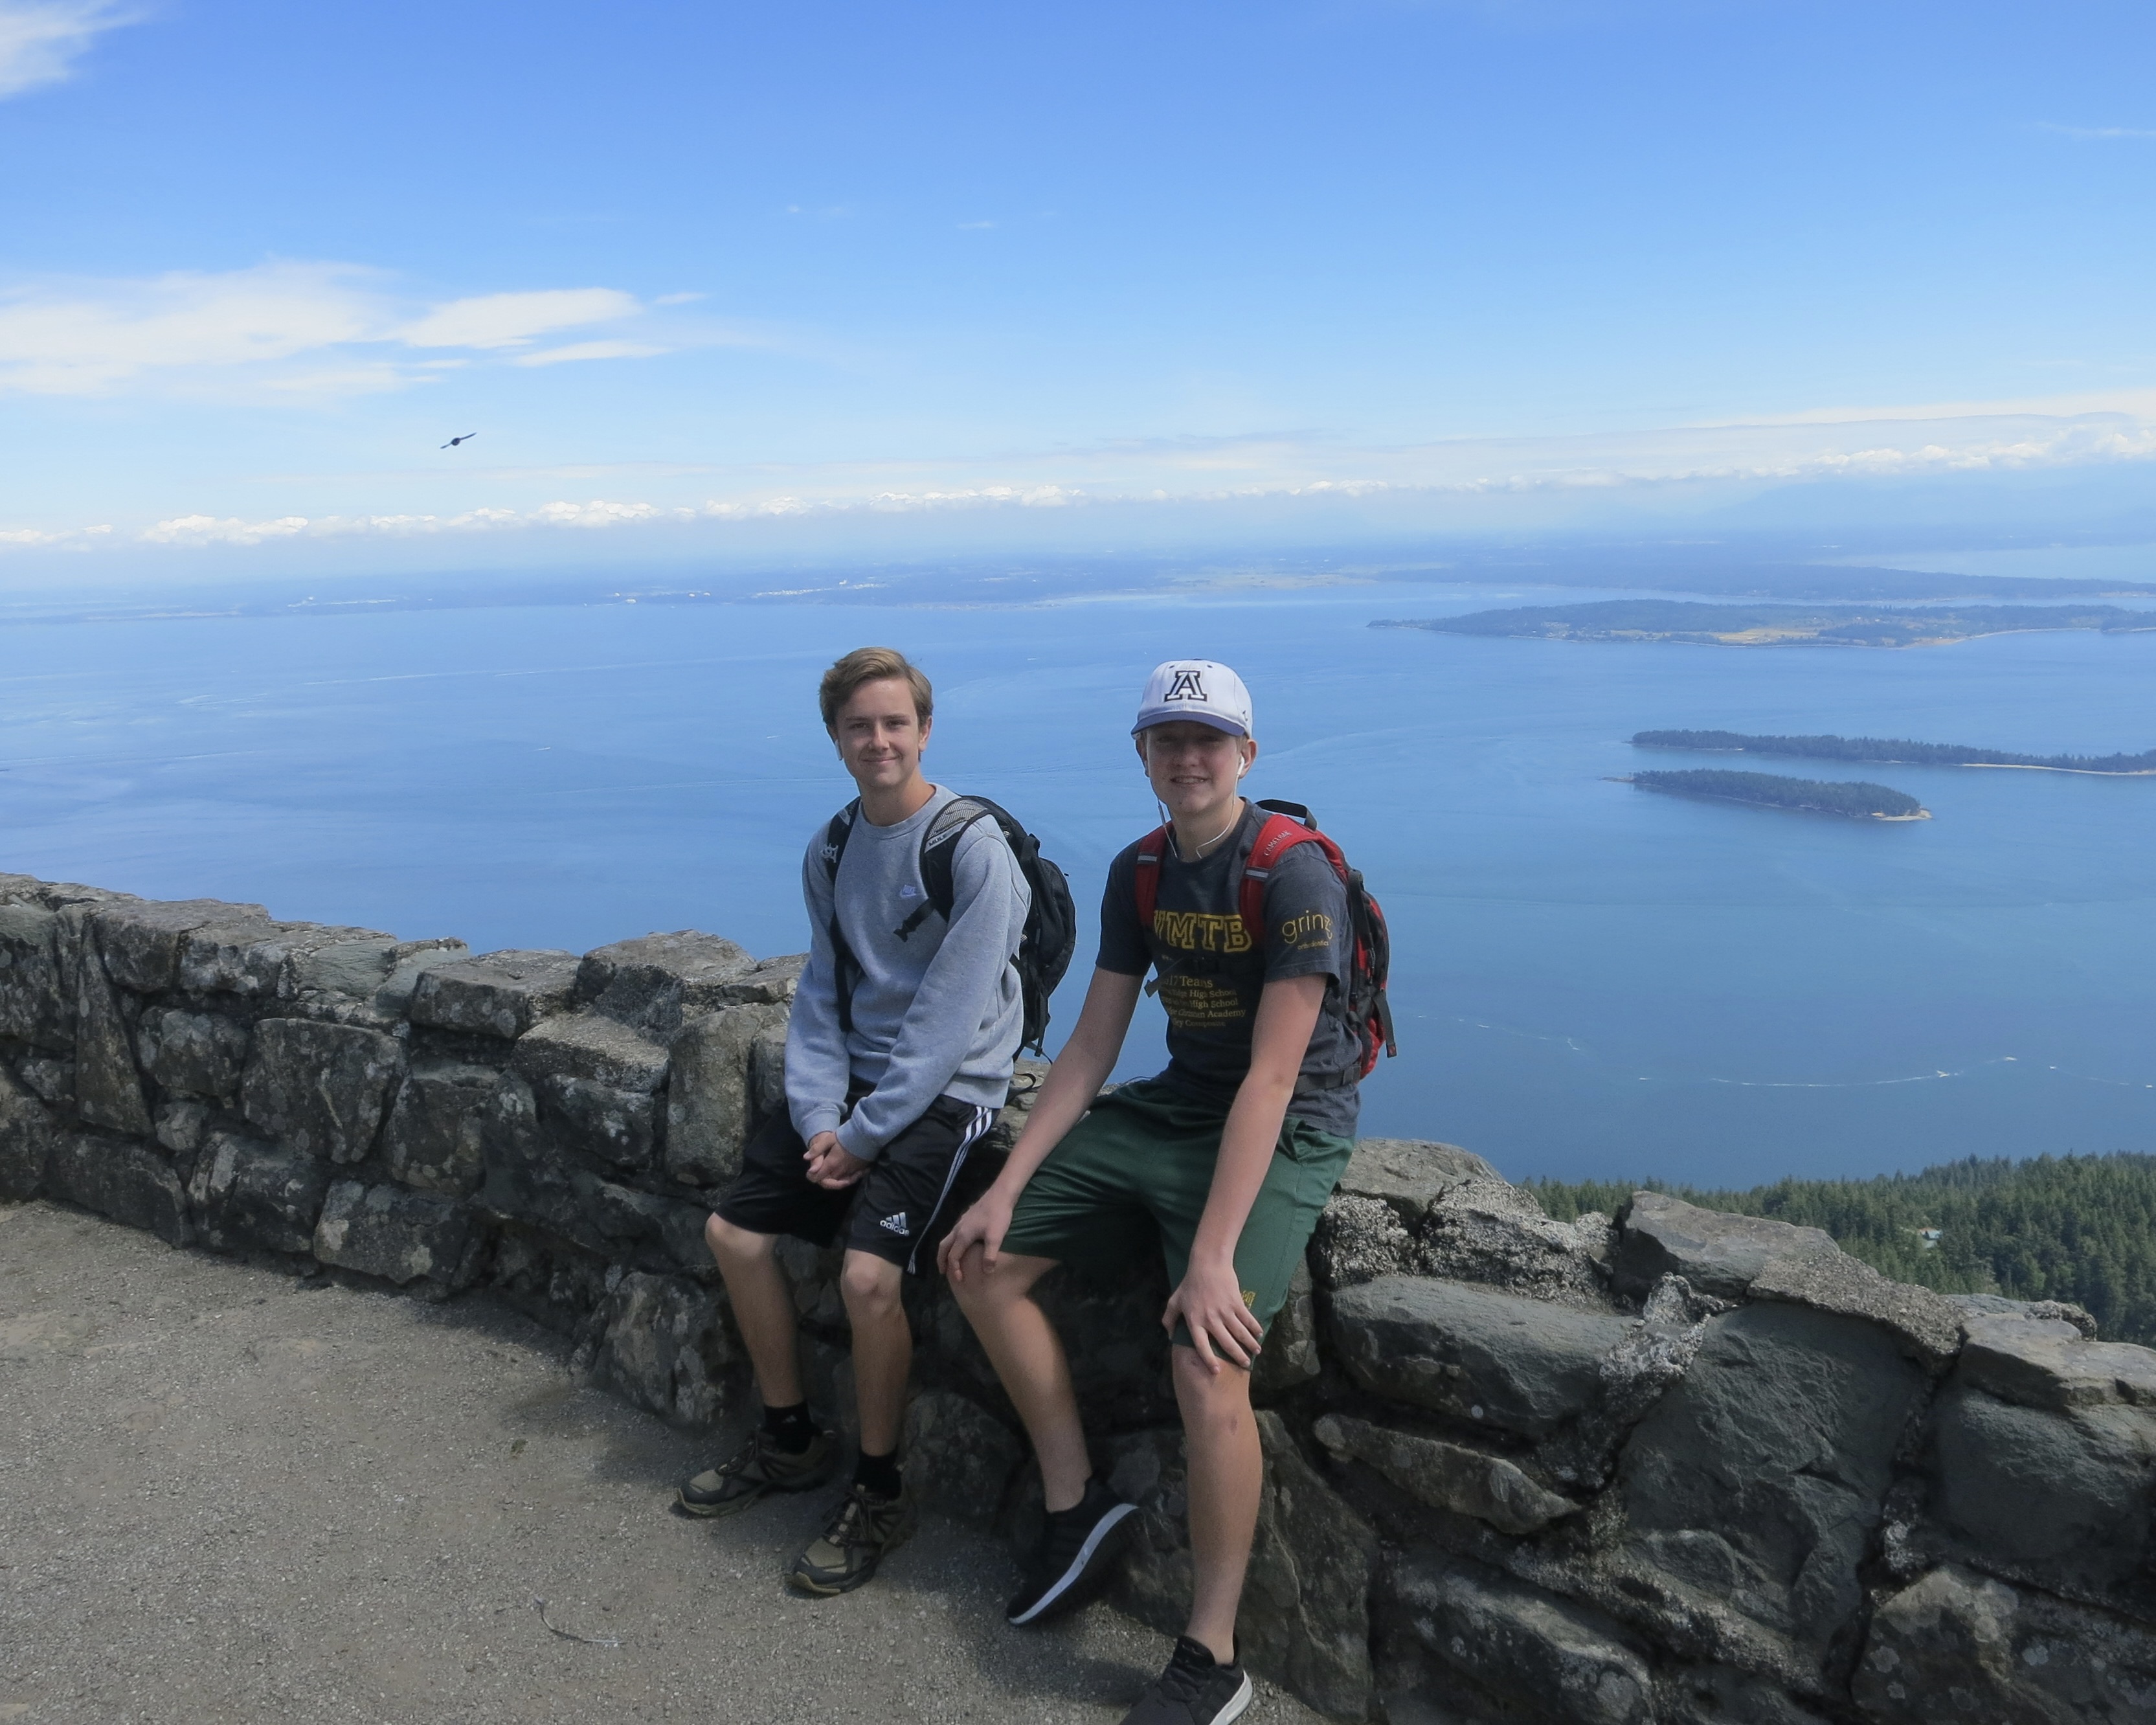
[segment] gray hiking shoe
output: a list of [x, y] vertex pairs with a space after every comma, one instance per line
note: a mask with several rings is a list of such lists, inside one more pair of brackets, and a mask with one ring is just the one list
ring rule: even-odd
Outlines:
[[788, 1579], [797, 1588], [814, 1594], [829, 1595], [850, 1591], [870, 1580], [883, 1556], [903, 1543], [914, 1530], [915, 1513], [911, 1493], [903, 1490], [896, 1498], [882, 1498], [857, 1482], [850, 1487], [826, 1530], [802, 1552]]
[[834, 1464], [835, 1439], [830, 1432], [817, 1432], [806, 1449], [797, 1455], [774, 1445], [767, 1430], [759, 1425], [735, 1455], [713, 1469], [701, 1472], [678, 1487], [675, 1512], [698, 1517], [721, 1517], [741, 1512], [770, 1492], [795, 1492], [819, 1486], [829, 1480]]

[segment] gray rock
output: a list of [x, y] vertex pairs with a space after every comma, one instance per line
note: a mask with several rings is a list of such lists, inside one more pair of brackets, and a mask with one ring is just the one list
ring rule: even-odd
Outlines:
[[669, 1178], [686, 1184], [707, 1187], [721, 1184], [738, 1173], [752, 1114], [750, 1070], [752, 1053], [757, 1039], [785, 1022], [786, 1009], [774, 1004], [740, 1006], [700, 1017], [685, 1024], [670, 1045], [672, 1077], [668, 1093], [665, 1168]]
[[633, 1272], [621, 1276], [600, 1309], [597, 1322], [599, 1338], [587, 1365], [596, 1382], [663, 1418], [688, 1426], [706, 1426], [723, 1414], [741, 1389], [742, 1354], [721, 1294], [679, 1277]]
[[1887, 1725], [2140, 1725], [2156, 1717], [2156, 1639], [2147, 1628], [2040, 1595], [2023, 1594], [1994, 1579], [1950, 1566], [1937, 1569], [1883, 1602], [1876, 1611], [1851, 1687], [1865, 1719]]
[[1607, 1255], [1606, 1229], [1553, 1221], [1530, 1194], [1498, 1179], [1460, 1181], [1452, 1185], [1430, 1205], [1416, 1233], [1415, 1268], [1421, 1275], [1496, 1286], [1525, 1296], [1600, 1311], [1608, 1311], [1604, 1266], [1597, 1260], [1597, 1250]]
[[1312, 1433], [1337, 1461], [1359, 1462], [1419, 1502], [1476, 1518], [1513, 1535], [1533, 1534], [1579, 1510], [1580, 1505], [1536, 1483], [1514, 1463], [1498, 1456], [1428, 1436], [1382, 1427], [1358, 1419], [1328, 1413], [1317, 1420]]
[[748, 971], [719, 986], [718, 1005], [774, 1004], [789, 1006], [796, 993], [800, 976], [807, 963], [807, 953], [777, 957], [759, 961]]
[[1985, 1315], [1970, 1317], [1957, 1373], [1958, 1380], [2022, 1406], [2056, 1410], [2111, 1404], [2156, 1407], [2156, 1351], [2129, 1344], [2095, 1343], [2069, 1320]]
[[227, 1099], [238, 1092], [250, 1045], [247, 1025], [222, 1014], [153, 1008], [143, 1014], [137, 1038], [143, 1067], [166, 1091], [205, 1099]]
[[1696, 1291], [1725, 1298], [1741, 1298], [1770, 1262], [1797, 1254], [1835, 1254], [1840, 1250], [1823, 1230], [1797, 1227], [1770, 1219], [1711, 1211], [1652, 1191], [1636, 1192], [1625, 1217], [1615, 1266], [1620, 1286], [1642, 1292], [1666, 1274], [1681, 1275]]
[[1688, 1666], [1667, 1668], [1658, 1673], [1655, 1715], [1661, 1725], [1829, 1725], [1827, 1716], [1792, 1697], [1780, 1684], [1751, 1672], [1724, 1666]]
[[785, 1088], [786, 1022], [780, 1020], [758, 1033], [751, 1045], [748, 1078], [752, 1133], [769, 1120], [784, 1112], [788, 1106]]
[[1306, 1261], [1298, 1261], [1291, 1277], [1286, 1299], [1268, 1328], [1250, 1376], [1253, 1398], [1261, 1403], [1275, 1400], [1318, 1376], [1322, 1370], [1312, 1278]]
[[1505, 1705], [1570, 1725], [1655, 1725], [1654, 1687], [1645, 1646], [1621, 1626], [1591, 1611], [1466, 1561], [1432, 1556], [1406, 1561], [1394, 1576], [1392, 1592], [1411, 1635], [1430, 1655]]
[[149, 1137], [153, 1124], [135, 1060], [128, 1006], [105, 970], [95, 934], [86, 932], [79, 948], [74, 993], [76, 1014], [74, 1040], [77, 1107], [85, 1122], [134, 1137]]
[[540, 1079], [534, 1086], [542, 1121], [552, 1142], [560, 1148], [590, 1155], [624, 1173], [635, 1174], [651, 1169], [657, 1153], [660, 1103], [649, 1092], [618, 1090], [582, 1079], [557, 1076]]
[[293, 942], [284, 956], [276, 985], [277, 998], [335, 1018], [345, 1009], [362, 1006], [376, 1019], [393, 1021], [403, 1016], [419, 975], [429, 967], [455, 963], [470, 957], [466, 943], [452, 938], [403, 942], [388, 935], [350, 929], [317, 929], [306, 940]]
[[515, 1040], [537, 1024], [571, 1008], [580, 960], [574, 954], [552, 950], [506, 950], [446, 963], [429, 965], [418, 974], [409, 999], [408, 1014], [413, 1023], [440, 1029]]
[[1930, 1368], [1951, 1361], [1962, 1343], [1962, 1314], [1943, 1297], [1922, 1287], [1894, 1282], [1869, 1266], [1843, 1253], [1802, 1250], [1769, 1262], [1752, 1281], [1748, 1294], [1754, 1300], [1776, 1300], [1872, 1322], [1895, 1337], [1906, 1353]]
[[254, 1047], [242, 1083], [242, 1111], [253, 1124], [293, 1148], [340, 1163], [357, 1163], [368, 1156], [405, 1070], [404, 1048], [393, 1037], [372, 1029], [295, 1019], [264, 1019], [256, 1024]]
[[2152, 1461], [2156, 1461], [2156, 1418], [2142, 1408], [2116, 1404], [2078, 1406], [2065, 1411], [2015, 1405], [1958, 1381], [1941, 1396], [1934, 1415], [1933, 1513], [1938, 1523], [1968, 1550], [2056, 1588], [2105, 1591], [2138, 1577], [2149, 1551]]
[[1712, 1608], [1730, 1607], [1817, 1658], [1862, 1604], [1858, 1572], [1880, 1518], [1897, 1444], [1924, 1391], [1924, 1376], [1885, 1332], [1865, 1322], [1779, 1304], [1758, 1304], [1712, 1320], [1691, 1369], [1634, 1430], [1619, 1468], [1619, 1486], [1631, 1536], [1627, 1554], [1641, 1568]]
[[208, 1105], [198, 1101], [180, 1101], [161, 1104], [156, 1113], [155, 1137], [157, 1142], [178, 1157], [191, 1155], [201, 1147], [208, 1131], [212, 1111]]
[[388, 1185], [366, 1186], [352, 1180], [330, 1185], [312, 1241], [313, 1254], [322, 1263], [385, 1279], [401, 1286], [424, 1280], [446, 1289], [461, 1286], [469, 1277], [468, 1249], [471, 1244], [471, 1219], [465, 1206], [446, 1199]]
[[[1238, 1625], [1245, 1662], [1335, 1717], [1365, 1717], [1373, 1689], [1368, 1650], [1370, 1589], [1377, 1558], [1377, 1540], [1367, 1524], [1308, 1466], [1276, 1414], [1261, 1409], [1257, 1415], [1265, 1458], [1265, 1486]], [[1111, 1489], [1142, 1507], [1141, 1527], [1117, 1593], [1128, 1609], [1164, 1633], [1180, 1633], [1190, 1607], [1191, 1566], [1183, 1521], [1187, 1514], [1187, 1466], [1178, 1434], [1159, 1430], [1127, 1435], [1109, 1445], [1106, 1471]]]
[[193, 995], [223, 993], [267, 1001], [291, 992], [285, 985], [290, 965], [300, 953], [356, 939], [389, 939], [369, 931], [335, 928], [314, 924], [280, 922], [254, 912], [252, 907], [238, 908], [238, 914], [213, 920], [187, 932], [179, 941], [175, 986]]
[[2053, 1301], [2025, 1301], [1994, 1295], [1945, 1295], [1948, 1302], [1969, 1317], [2002, 1317], [2035, 1322], [2060, 1321], [2072, 1324], [2085, 1338], [2095, 1339], [2098, 1327], [2093, 1317], [2082, 1307], [2070, 1302]]
[[639, 1171], [652, 1167], [657, 1147], [659, 1105], [653, 1095], [667, 1081], [667, 1048], [629, 1026], [588, 1011], [548, 1019], [518, 1040], [511, 1065], [531, 1081], [556, 1143], [595, 1156], [619, 1170]]
[[163, 1158], [135, 1142], [92, 1132], [62, 1132], [56, 1136], [46, 1168], [45, 1195], [65, 1199], [126, 1225], [150, 1231], [175, 1247], [189, 1244], [194, 1236], [187, 1214], [185, 1193], [177, 1171]]
[[0, 1199], [23, 1201], [38, 1196], [44, 1188], [50, 1163], [59, 1143], [59, 1132], [46, 1107], [10, 1079], [4, 1067], [0, 1067]]
[[1415, 1243], [1394, 1206], [1379, 1199], [1341, 1193], [1330, 1201], [1314, 1230], [1309, 1255], [1318, 1286], [1330, 1290], [1342, 1289], [1378, 1278], [1412, 1273], [1419, 1259]]
[[74, 1031], [72, 989], [73, 952], [63, 948], [62, 922], [56, 912], [38, 903], [0, 902], [0, 1035], [62, 1052], [72, 1047]]
[[1378, 1200], [1390, 1205], [1410, 1230], [1419, 1224], [1430, 1209], [1450, 1189], [1467, 1181], [1506, 1185], [1499, 1173], [1482, 1158], [1459, 1147], [1437, 1142], [1373, 1137], [1358, 1139], [1338, 1190], [1349, 1196]]
[[499, 1076], [493, 1069], [452, 1062], [426, 1062], [413, 1065], [402, 1084], [382, 1137], [383, 1149], [392, 1176], [405, 1184], [453, 1197], [470, 1197], [484, 1177], [484, 1123]]
[[1333, 1294], [1327, 1327], [1332, 1353], [1359, 1385], [1378, 1395], [1536, 1439], [1546, 1438], [1594, 1406], [1601, 1396], [1600, 1362], [1624, 1341], [1634, 1326], [1614, 1316], [1585, 1313], [1477, 1286], [1390, 1276]]
[[56, 1105], [72, 1105], [75, 1096], [74, 1062], [50, 1056], [29, 1056], [19, 1062], [18, 1072], [23, 1084], [41, 1100]]
[[1018, 1436], [975, 1402], [947, 1390], [927, 1389], [916, 1395], [907, 1409], [901, 1450], [907, 1483], [921, 1505], [964, 1521], [985, 1524], [996, 1517], [1015, 1474], [1025, 1459], [1025, 1448]]
[[[449, 938], [395, 943], [388, 952], [388, 972], [372, 998], [376, 1010], [393, 1019], [408, 1017], [411, 999], [421, 977], [429, 969], [446, 964], [459, 963], [471, 957], [468, 945], [461, 940]], [[323, 992], [342, 992], [327, 979], [316, 985], [304, 970], [296, 980], [302, 993], [318, 986]]]
[[329, 1183], [328, 1167], [317, 1158], [221, 1131], [210, 1135], [189, 1182], [188, 1193], [199, 1237], [207, 1245], [224, 1250], [261, 1249], [292, 1254], [309, 1252]]
[[115, 983], [139, 993], [156, 993], [178, 987], [181, 952], [187, 935], [214, 924], [239, 924], [265, 928], [270, 922], [264, 906], [255, 904], [231, 904], [215, 901], [158, 901], [137, 900], [101, 905], [90, 914], [108, 974]]
[[647, 1032], [662, 1040], [670, 1039], [688, 1017], [736, 1003], [722, 993], [726, 984], [742, 978], [755, 967], [749, 952], [732, 941], [691, 930], [668, 934], [655, 933], [601, 947], [584, 956], [578, 970], [578, 999], [606, 1016]]

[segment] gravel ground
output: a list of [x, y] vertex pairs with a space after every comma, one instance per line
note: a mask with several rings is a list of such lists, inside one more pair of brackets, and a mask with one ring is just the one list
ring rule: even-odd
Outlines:
[[[778, 1578], [829, 1507], [824, 1496], [774, 1502], [716, 1527], [666, 1514], [673, 1483], [733, 1437], [685, 1435], [572, 1381], [561, 1341], [485, 1299], [439, 1307], [166, 1247], [151, 1236], [45, 1204], [0, 1207], [0, 1722], [521, 1722], [620, 1720], [1114, 1722], [1167, 1656], [1168, 1641], [1100, 1605], [1042, 1632], [1009, 1630], [998, 1609], [1014, 1574], [999, 1540], [932, 1517], [867, 1589], [831, 1601], [793, 1597]], [[1263, 1685], [1251, 1721], [1314, 1725], [1317, 1716]]]

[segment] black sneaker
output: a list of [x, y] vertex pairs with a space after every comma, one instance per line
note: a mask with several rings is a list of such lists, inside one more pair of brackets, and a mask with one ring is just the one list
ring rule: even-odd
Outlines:
[[718, 1517], [741, 1512], [772, 1491], [793, 1492], [820, 1486], [829, 1480], [835, 1461], [835, 1438], [830, 1432], [816, 1433], [805, 1450], [795, 1454], [776, 1445], [765, 1428], [759, 1425], [736, 1455], [713, 1469], [698, 1474], [678, 1487], [675, 1512], [696, 1517]]
[[1241, 1717], [1251, 1704], [1255, 1694], [1250, 1676], [1239, 1662], [1220, 1665], [1204, 1645], [1185, 1635], [1178, 1638], [1172, 1657], [1163, 1676], [1147, 1686], [1135, 1707], [1125, 1717], [1122, 1725], [1224, 1725]]
[[911, 1496], [902, 1489], [896, 1497], [883, 1498], [857, 1481], [850, 1489], [829, 1526], [798, 1558], [788, 1579], [796, 1588], [820, 1596], [840, 1594], [861, 1586], [873, 1576], [883, 1556], [903, 1543], [915, 1528]]
[[1048, 1515], [1040, 1540], [1025, 1562], [1024, 1585], [1006, 1607], [1007, 1621], [1016, 1626], [1040, 1623], [1085, 1602], [1086, 1584], [1103, 1574], [1118, 1542], [1117, 1535], [1137, 1507], [1118, 1499], [1096, 1478], [1088, 1481], [1082, 1501], [1070, 1511]]

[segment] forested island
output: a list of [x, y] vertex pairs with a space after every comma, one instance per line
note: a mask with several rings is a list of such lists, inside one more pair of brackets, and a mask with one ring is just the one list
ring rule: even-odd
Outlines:
[[1658, 730], [1640, 732], [1630, 739], [1635, 747], [1715, 752], [1738, 752], [1878, 763], [2008, 768], [2117, 776], [2156, 775], [2156, 751], [2097, 757], [2067, 755], [2039, 756], [1959, 746], [1827, 735], [1799, 736], [1755, 736], [1724, 731]]
[[2087, 1307], [2107, 1338], [2156, 1346], [2156, 1155], [2043, 1156], [2030, 1161], [1968, 1159], [1931, 1167], [1917, 1173], [1856, 1181], [1787, 1180], [1743, 1191], [1697, 1189], [1653, 1182], [1530, 1183], [1550, 1215], [1563, 1221], [1591, 1210], [1614, 1212], [1638, 1186], [1666, 1192], [1702, 1207], [1821, 1228], [1849, 1252], [1892, 1277], [1948, 1293], [1998, 1294], [2020, 1300], [2063, 1300]]
[[1434, 619], [1380, 620], [1371, 627], [1419, 629], [1452, 634], [1584, 641], [1661, 642], [1743, 646], [1829, 646], [1897, 648], [1940, 644], [2001, 633], [2068, 630], [2121, 633], [2156, 629], [2156, 614], [2114, 606], [1957, 605], [1918, 608], [1855, 604], [1828, 607], [1779, 604], [1737, 605], [1675, 600], [1610, 600], [1572, 606], [1515, 608]]
[[1928, 819], [1929, 814], [1913, 796], [1869, 782], [1830, 782], [1795, 778], [1781, 775], [1714, 769], [1636, 773], [1624, 779], [1640, 789], [1842, 816], [1898, 820]]

